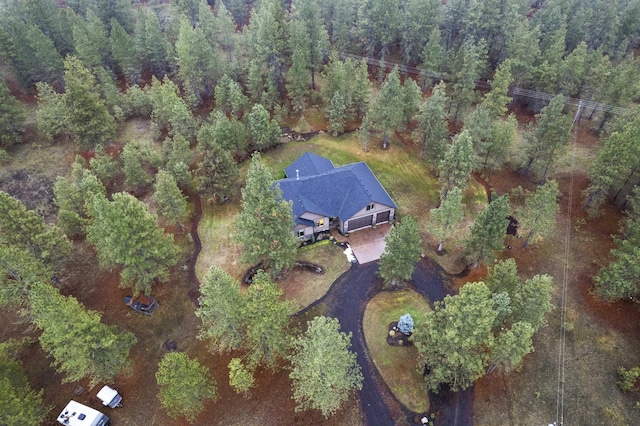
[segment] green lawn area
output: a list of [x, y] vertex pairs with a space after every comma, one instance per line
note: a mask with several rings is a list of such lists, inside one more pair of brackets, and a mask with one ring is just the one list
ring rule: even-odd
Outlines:
[[388, 345], [386, 339], [389, 324], [397, 320], [406, 313], [410, 313], [415, 323], [421, 322], [426, 312], [430, 310], [428, 302], [416, 292], [408, 290], [391, 292], [382, 292], [372, 298], [366, 308], [363, 323], [365, 338], [372, 360], [385, 381], [399, 401], [412, 411], [419, 413], [426, 413], [429, 408], [429, 401], [424, 381], [417, 368], [418, 351], [414, 346], [406, 347], [396, 347]]

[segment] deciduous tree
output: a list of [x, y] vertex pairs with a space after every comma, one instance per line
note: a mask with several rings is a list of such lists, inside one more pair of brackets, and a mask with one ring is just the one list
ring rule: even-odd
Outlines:
[[289, 376], [292, 380], [293, 397], [297, 404], [296, 410], [319, 409], [326, 418], [332, 415], [340, 408], [349, 397], [353, 390], [361, 390], [363, 380], [361, 369], [357, 363], [356, 354], [350, 350], [351, 342], [351, 333], [340, 332], [340, 325], [337, 319], [320, 316], [307, 323], [308, 327], [305, 333], [293, 340], [293, 353], [290, 357], [292, 370]]

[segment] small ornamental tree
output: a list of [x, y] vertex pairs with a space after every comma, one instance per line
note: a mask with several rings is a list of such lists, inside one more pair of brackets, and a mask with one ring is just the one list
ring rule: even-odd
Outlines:
[[197, 361], [189, 358], [185, 353], [177, 352], [172, 352], [164, 355], [158, 366], [156, 378], [160, 390], [158, 397], [161, 403], [166, 410], [168, 415], [175, 418], [181, 416], [191, 423], [193, 423], [198, 414], [202, 411], [205, 400], [215, 401], [217, 397], [216, 383], [211, 379], [208, 369]]
[[408, 335], [412, 333], [413, 332], [414, 324], [412, 316], [408, 313], [402, 316], [401, 316], [398, 322], [398, 328], [403, 334]]

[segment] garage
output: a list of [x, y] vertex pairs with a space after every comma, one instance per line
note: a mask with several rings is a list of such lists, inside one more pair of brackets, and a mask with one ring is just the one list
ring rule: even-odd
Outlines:
[[373, 222], [373, 215], [368, 215], [370, 216], [360, 217], [362, 218], [353, 219], [348, 222], [348, 231], [352, 231], [355, 230], [369, 226], [371, 226]]
[[388, 222], [390, 217], [390, 209], [389, 211], [381, 212], [377, 214], [376, 219], [376, 223], [378, 224], [386, 222]]

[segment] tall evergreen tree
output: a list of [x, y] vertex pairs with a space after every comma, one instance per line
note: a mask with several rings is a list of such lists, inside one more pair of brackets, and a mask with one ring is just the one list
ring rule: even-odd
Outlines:
[[422, 242], [418, 223], [410, 216], [405, 216], [402, 221], [391, 229], [385, 238], [386, 246], [384, 252], [380, 257], [378, 274], [383, 278], [385, 287], [393, 288], [397, 286], [403, 281], [410, 279], [422, 252]]
[[455, 187], [448, 191], [446, 198], [442, 199], [439, 207], [435, 209], [431, 209], [428, 229], [435, 233], [439, 241], [437, 250], [442, 253], [444, 242], [451, 229], [461, 222], [464, 216], [462, 201], [462, 189]]
[[22, 133], [24, 129], [24, 123], [26, 115], [19, 102], [11, 94], [4, 80], [0, 80], [0, 147], [7, 147], [19, 143], [22, 138]]
[[487, 350], [493, 346], [494, 336], [492, 330], [497, 315], [491, 293], [484, 283], [467, 283], [456, 296], [447, 295], [443, 301], [437, 302], [434, 310], [427, 313], [424, 327], [415, 327], [414, 337], [417, 348], [424, 361], [427, 385], [430, 390], [438, 392], [443, 384], [447, 384], [454, 390], [465, 389], [472, 385], [474, 381], [485, 374]]
[[158, 369], [156, 373], [156, 380], [160, 389], [158, 397], [162, 405], [171, 417], [185, 417], [190, 423], [194, 422], [197, 416], [204, 409], [204, 402], [208, 400], [215, 402], [218, 397], [216, 383], [211, 377], [208, 368], [202, 365], [196, 360], [190, 358], [184, 352], [170, 352], [165, 354], [158, 365]]
[[92, 221], [88, 229], [87, 240], [95, 245], [100, 263], [102, 267], [123, 266], [120, 275], [122, 288], [131, 287], [135, 294], [142, 292], [150, 293], [154, 283], [159, 280], [165, 281], [169, 275], [169, 268], [177, 263], [179, 251], [171, 236], [164, 233], [157, 225], [157, 216], [148, 212], [147, 206], [128, 193], [118, 193], [113, 195], [113, 202], [101, 197], [94, 197], [91, 208]]
[[640, 220], [636, 218], [627, 220], [626, 225], [626, 234], [624, 238], [614, 237], [616, 247], [610, 252], [614, 259], [609, 265], [602, 267], [594, 278], [595, 284], [595, 293], [607, 301], [613, 301], [627, 299], [633, 299], [640, 295], [640, 264], [637, 260], [640, 249]]
[[563, 95], [557, 95], [550, 102], [536, 117], [536, 125], [525, 136], [529, 144], [526, 149], [527, 162], [524, 169], [525, 174], [528, 174], [530, 170], [534, 170], [540, 175], [542, 183], [545, 181], [549, 170], [568, 144], [570, 140], [570, 132], [572, 123], [572, 119], [571, 115], [563, 113], [564, 105], [564, 99]]
[[443, 186], [441, 198], [446, 198], [450, 190], [456, 187], [460, 188], [464, 188], [472, 171], [474, 170], [476, 162], [475, 154], [473, 148], [471, 136], [467, 130], [463, 130], [460, 134], [456, 135], [453, 139], [452, 144], [448, 145], [442, 159], [439, 164], [439, 176]]
[[65, 126], [77, 139], [80, 146], [91, 147], [101, 144], [113, 136], [115, 132], [115, 120], [108, 110], [105, 101], [101, 99], [97, 90], [95, 78], [79, 59], [69, 56], [65, 61], [65, 84], [66, 90], [61, 100], [62, 114]]
[[30, 296], [28, 314], [36, 327], [42, 330], [39, 340], [44, 351], [53, 358], [53, 364], [59, 372], [64, 373], [63, 382], [71, 382], [89, 378], [91, 386], [104, 381], [110, 381], [125, 367], [130, 349], [136, 342], [136, 337], [128, 331], [119, 331], [116, 327], [103, 324], [99, 314], [94, 311], [87, 311], [75, 298], [62, 296], [53, 286], [42, 284]]
[[368, 128], [382, 131], [383, 135], [383, 147], [385, 150], [388, 146], [388, 139], [389, 133], [401, 127], [404, 123], [404, 95], [402, 86], [398, 74], [397, 66], [389, 73], [382, 86], [378, 95], [374, 100], [365, 118]]
[[153, 197], [158, 205], [161, 214], [167, 222], [172, 224], [176, 223], [181, 227], [180, 221], [186, 217], [188, 213], [186, 197], [182, 193], [179, 188], [174, 177], [168, 172], [164, 170], [160, 170], [156, 176], [155, 189]]
[[259, 150], [265, 150], [274, 147], [278, 143], [281, 132], [278, 123], [270, 118], [268, 111], [260, 104], [255, 104], [247, 115], [246, 117], [247, 127], [247, 133], [252, 146]]
[[419, 124], [412, 134], [413, 139], [421, 146], [420, 154], [420, 158], [424, 158], [424, 154], [427, 153], [427, 162], [432, 165], [438, 165], [444, 157], [446, 150], [449, 131], [446, 109], [446, 88], [445, 83], [441, 83], [433, 88], [432, 95], [421, 104], [417, 118]]
[[542, 237], [554, 233], [556, 220], [555, 216], [559, 209], [558, 200], [559, 194], [558, 185], [555, 180], [550, 180], [543, 185], [538, 187], [534, 193], [525, 200], [525, 204], [519, 216], [519, 226], [522, 231], [527, 234], [523, 247], [527, 248], [530, 242], [536, 237]]
[[205, 97], [213, 95], [214, 85], [220, 75], [220, 66], [214, 50], [207, 41], [203, 32], [200, 28], [193, 28], [191, 24], [184, 20], [180, 24], [180, 28], [178, 38], [175, 47], [176, 49], [178, 69], [178, 76], [182, 82], [185, 90], [187, 99], [190, 99], [192, 104], [197, 105], [201, 105]]
[[487, 208], [479, 213], [474, 222], [471, 229], [471, 236], [466, 242], [467, 248], [474, 262], [474, 267], [477, 267], [478, 263], [485, 262], [497, 252], [502, 250], [509, 220], [507, 218], [510, 212], [510, 205], [508, 193], [493, 200]]
[[347, 399], [353, 390], [362, 388], [362, 376], [360, 367], [357, 363], [356, 354], [350, 351], [351, 341], [351, 333], [339, 332], [340, 325], [337, 319], [322, 317], [315, 317], [308, 325], [306, 332], [293, 341], [293, 353], [290, 357], [292, 368], [290, 376], [294, 393], [293, 397], [298, 404], [295, 410], [314, 409], [319, 409], [326, 418], [334, 414]]
[[226, 352], [237, 349], [241, 346], [245, 336], [243, 310], [245, 302], [239, 283], [223, 270], [216, 266], [212, 266], [205, 275], [200, 286], [199, 306], [195, 313], [202, 322], [199, 328], [198, 339], [207, 340], [211, 352]]
[[271, 171], [262, 161], [259, 153], [254, 153], [247, 176], [246, 186], [242, 191], [242, 203], [241, 210], [236, 219], [237, 238], [244, 248], [243, 258], [249, 262], [264, 261], [269, 261], [273, 277], [281, 271], [293, 265], [297, 250], [298, 240], [291, 234], [294, 225], [291, 202], [282, 199], [281, 189], [274, 185]]
[[242, 312], [243, 317], [246, 324], [246, 339], [244, 344], [248, 352], [247, 356], [250, 366], [254, 368], [259, 365], [264, 365], [272, 369], [274, 368], [279, 359], [286, 356], [289, 348], [289, 339], [287, 328], [290, 321], [290, 317], [294, 312], [294, 306], [290, 301], [280, 300], [282, 293], [263, 271], [259, 271], [254, 277], [252, 285], [248, 288], [246, 296], [246, 303]]

